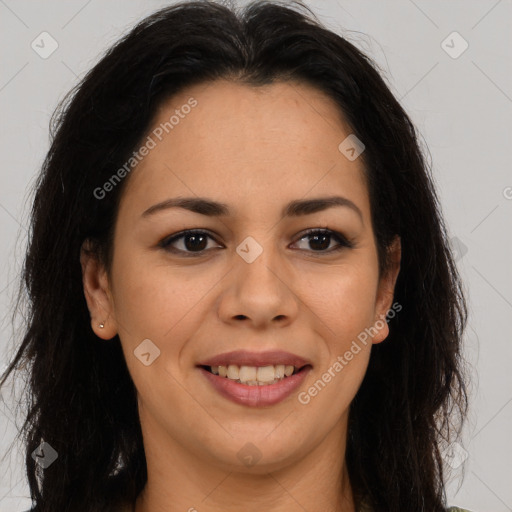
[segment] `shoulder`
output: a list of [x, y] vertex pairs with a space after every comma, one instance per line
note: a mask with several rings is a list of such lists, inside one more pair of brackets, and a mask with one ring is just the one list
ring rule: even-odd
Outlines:
[[133, 505], [130, 501], [124, 500], [119, 500], [121, 501], [116, 501], [112, 502], [111, 506], [112, 507], [107, 510], [110, 512], [132, 512], [133, 510]]
[[[124, 501], [120, 502], [115, 502], [112, 506], [111, 512], [132, 512], [133, 508], [132, 509], [132, 504], [128, 501]], [[25, 511], [26, 512], [37, 512], [35, 508]], [[459, 510], [458, 508], [457, 511]]]
[[[450, 507], [446, 509], [446, 512], [471, 512], [469, 510], [457, 507]], [[372, 511], [368, 506], [363, 504], [363, 505], [359, 510], [359, 512], [372, 512]]]
[[116, 502], [112, 508], [112, 512], [132, 512], [133, 508], [133, 504], [130, 502], [126, 500], [121, 500], [123, 501]]

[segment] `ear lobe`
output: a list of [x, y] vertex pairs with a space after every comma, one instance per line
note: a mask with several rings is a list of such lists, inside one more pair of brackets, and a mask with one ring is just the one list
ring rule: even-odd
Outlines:
[[[84, 294], [91, 317], [91, 325], [92, 329], [98, 337], [107, 340], [113, 338], [117, 333], [117, 328], [114, 317], [113, 301], [111, 297], [107, 273], [103, 265], [99, 260], [97, 252], [93, 250], [90, 240], [85, 240], [81, 247], [80, 260], [82, 271], [82, 278]], [[101, 323], [104, 327], [99, 327]]]
[[401, 239], [397, 234], [388, 249], [390, 265], [385, 274], [380, 277], [378, 288], [376, 306], [376, 315], [375, 322], [378, 332], [373, 339], [373, 343], [379, 343], [385, 340], [389, 333], [389, 328], [386, 320], [386, 316], [393, 303], [396, 282], [400, 270], [401, 254]]

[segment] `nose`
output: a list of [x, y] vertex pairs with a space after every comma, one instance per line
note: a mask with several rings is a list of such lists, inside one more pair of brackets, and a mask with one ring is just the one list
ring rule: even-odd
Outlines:
[[297, 292], [293, 290], [293, 277], [290, 270], [278, 255], [270, 247], [266, 247], [256, 259], [249, 263], [236, 253], [234, 260], [234, 267], [226, 278], [218, 305], [218, 314], [225, 323], [234, 323], [242, 321], [258, 329], [276, 325], [283, 327], [293, 322], [297, 315], [299, 309]]

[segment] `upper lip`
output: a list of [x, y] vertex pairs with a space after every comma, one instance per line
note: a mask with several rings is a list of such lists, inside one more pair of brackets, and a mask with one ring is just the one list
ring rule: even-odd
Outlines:
[[257, 366], [284, 365], [292, 365], [299, 369], [304, 366], [312, 364], [300, 356], [284, 351], [276, 350], [261, 352], [256, 352], [245, 350], [237, 350], [217, 355], [201, 362], [197, 366], [227, 366], [231, 365], [246, 366]]

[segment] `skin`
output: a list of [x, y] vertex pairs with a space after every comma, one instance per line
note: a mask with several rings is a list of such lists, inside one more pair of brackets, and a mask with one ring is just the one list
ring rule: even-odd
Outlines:
[[[148, 469], [148, 484], [136, 501], [136, 512], [225, 511], [273, 512], [355, 510], [345, 461], [348, 409], [365, 375], [372, 344], [382, 342], [389, 333], [386, 321], [367, 344], [307, 405], [299, 403], [297, 393], [308, 389], [351, 345], [357, 335], [377, 322], [391, 308], [400, 259], [399, 238], [391, 248], [394, 264], [388, 273], [379, 277], [376, 245], [371, 223], [369, 198], [360, 158], [350, 162], [337, 147], [351, 132], [332, 100], [311, 86], [283, 81], [258, 88], [222, 80], [188, 88], [161, 105], [149, 133], [193, 97], [199, 103], [170, 131], [130, 174], [121, 200], [115, 229], [113, 261], [110, 275], [93, 255], [82, 252], [84, 288], [94, 332], [105, 341], [119, 334], [127, 364], [138, 392], [138, 403]], [[313, 369], [299, 390], [280, 403], [268, 407], [252, 408], [231, 402], [217, 393], [195, 366], [203, 359], [234, 349], [264, 350], [281, 348], [310, 360]], [[226, 203], [233, 212], [216, 218], [173, 207], [142, 218], [142, 213], [156, 203], [176, 197], [200, 196]], [[361, 210], [362, 218], [350, 208], [338, 206], [300, 217], [281, 218], [281, 210], [289, 201], [334, 195], [346, 196]], [[157, 246], [160, 241], [183, 230], [196, 228], [212, 232], [200, 256], [186, 257]], [[353, 241], [355, 247], [332, 251], [339, 243], [332, 236], [321, 249], [302, 233], [309, 228], [328, 228]], [[132, 353], [144, 339], [150, 339], [160, 349], [160, 357], [146, 367]], [[247, 263], [235, 250], [248, 235], [254, 238], [264, 251], [253, 263]], [[236, 455], [248, 443], [255, 444], [262, 457], [249, 468]], [[172, 244], [177, 250], [193, 252], [183, 238]]]

